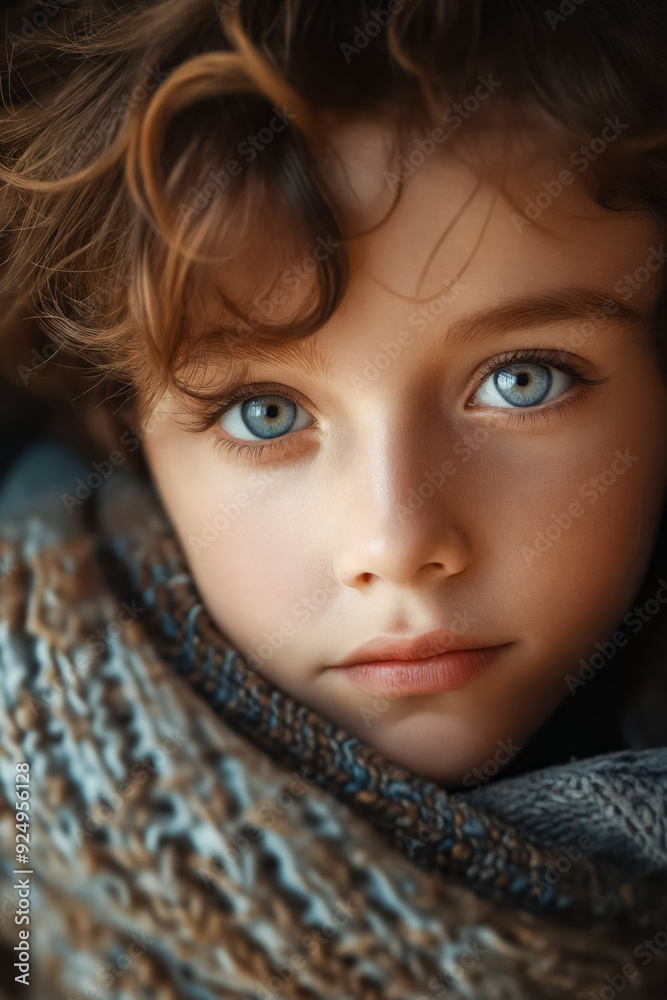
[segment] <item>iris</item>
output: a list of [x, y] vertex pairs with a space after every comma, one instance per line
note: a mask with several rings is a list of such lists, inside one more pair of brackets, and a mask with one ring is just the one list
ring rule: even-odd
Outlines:
[[553, 381], [551, 371], [548, 367], [524, 363], [508, 366], [497, 371], [493, 377], [494, 384], [502, 398], [512, 405], [521, 406], [530, 406], [542, 402], [549, 393]]
[[275, 436], [279, 436], [289, 431], [296, 419], [297, 407], [295, 403], [285, 397], [277, 395], [264, 395], [253, 397], [245, 401], [241, 407], [241, 417], [247, 429], [257, 436], [265, 439]]

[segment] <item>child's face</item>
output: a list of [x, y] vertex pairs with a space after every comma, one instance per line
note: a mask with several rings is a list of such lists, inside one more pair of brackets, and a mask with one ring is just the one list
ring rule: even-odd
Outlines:
[[[512, 205], [498, 193], [484, 184], [456, 221], [431, 265], [420, 297], [438, 296], [421, 305], [411, 298], [430, 250], [475, 188], [476, 175], [445, 146], [413, 172], [395, 215], [374, 233], [350, 242], [352, 280], [342, 307], [318, 333], [249, 362], [244, 384], [273, 382], [274, 410], [235, 404], [210, 431], [192, 435], [175, 420], [185, 409], [168, 396], [159, 405], [168, 415], [144, 439], [148, 461], [211, 616], [258, 671], [395, 762], [441, 782], [458, 784], [487, 760], [508, 763], [499, 743], [521, 747], [570, 691], [565, 678], [609, 641], [631, 606], [647, 566], [661, 511], [666, 471], [666, 393], [647, 334], [647, 316], [663, 282], [661, 241], [647, 213], [603, 211], [583, 190], [579, 163], [546, 160], [511, 176]], [[363, 643], [380, 636], [413, 637], [447, 627], [470, 647], [507, 645], [483, 670], [459, 688], [381, 699], [333, 668]], [[382, 132], [346, 126], [333, 135], [357, 194], [347, 193], [346, 211], [359, 232], [379, 220], [391, 200], [379, 147]], [[573, 178], [529, 226], [517, 214], [567, 168]], [[309, 288], [292, 273], [278, 286], [285, 295], [271, 319], [286, 317]], [[512, 351], [544, 352], [494, 380]], [[603, 384], [584, 386], [557, 365], [562, 361]], [[460, 284], [441, 296], [481, 240]], [[245, 444], [244, 453], [213, 447], [221, 438]], [[315, 348], [326, 358], [327, 372], [309, 365]], [[594, 296], [620, 304], [596, 308]], [[245, 342], [236, 356], [250, 356]]]

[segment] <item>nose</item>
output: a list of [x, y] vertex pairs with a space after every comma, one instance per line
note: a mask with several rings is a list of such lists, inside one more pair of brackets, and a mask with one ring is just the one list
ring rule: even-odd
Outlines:
[[384, 442], [376, 440], [370, 454], [350, 463], [356, 477], [354, 483], [341, 483], [337, 501], [343, 504], [347, 516], [340, 521], [346, 525], [334, 562], [334, 572], [342, 585], [361, 590], [380, 580], [399, 586], [422, 586], [463, 572], [471, 562], [471, 542], [459, 516], [463, 506], [456, 468], [441, 447], [430, 450], [430, 459], [421, 458], [401, 440], [392, 440], [387, 435]]

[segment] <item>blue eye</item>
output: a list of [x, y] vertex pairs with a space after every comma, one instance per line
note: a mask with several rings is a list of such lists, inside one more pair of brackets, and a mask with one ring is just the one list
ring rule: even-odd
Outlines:
[[264, 440], [277, 438], [291, 431], [299, 430], [309, 426], [310, 415], [292, 400], [285, 396], [274, 394], [266, 394], [251, 397], [235, 405], [225, 412], [220, 419], [220, 426], [230, 434], [243, 440]]
[[535, 406], [562, 395], [576, 381], [572, 376], [546, 365], [525, 362], [505, 366], [496, 370], [486, 378], [476, 393], [474, 401], [479, 405], [494, 406], [508, 408]]

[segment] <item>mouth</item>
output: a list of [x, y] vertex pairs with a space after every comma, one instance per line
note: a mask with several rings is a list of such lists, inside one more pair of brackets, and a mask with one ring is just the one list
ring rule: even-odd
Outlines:
[[388, 697], [396, 697], [432, 693], [464, 687], [500, 656], [513, 642], [490, 646], [466, 636], [458, 636], [446, 630], [437, 630], [413, 639], [382, 637], [362, 645], [333, 669], [347, 676], [349, 680], [365, 690]]

